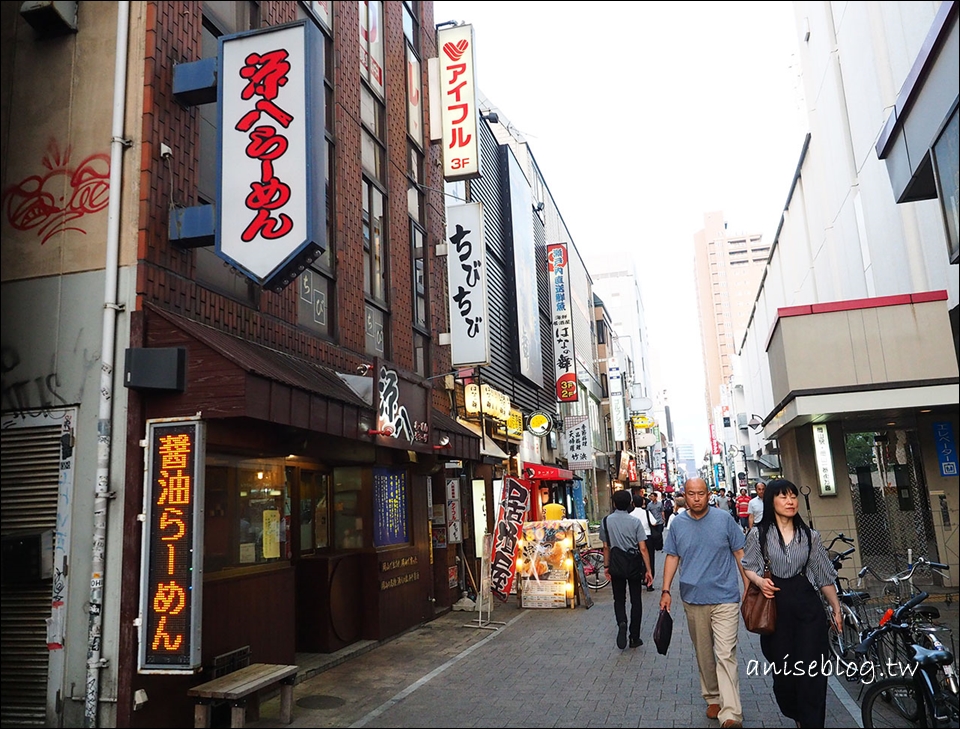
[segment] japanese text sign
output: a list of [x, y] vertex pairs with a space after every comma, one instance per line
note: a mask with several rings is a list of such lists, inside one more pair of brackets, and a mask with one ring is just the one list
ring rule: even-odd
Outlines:
[[448, 181], [480, 177], [480, 151], [477, 137], [478, 115], [476, 88], [473, 27], [469, 25], [441, 28], [437, 33], [437, 46], [439, 50], [439, 102], [441, 111], [443, 170], [443, 177]]
[[567, 450], [568, 465], [571, 470], [583, 470], [593, 468], [594, 464], [592, 440], [588, 415], [570, 416], [565, 418], [565, 435]]
[[820, 496], [836, 496], [837, 492], [827, 427], [825, 424], [813, 424], [813, 431], [814, 447], [817, 467]]
[[547, 257], [554, 339], [554, 363], [557, 398], [558, 402], [574, 402], [578, 400], [578, 390], [573, 332], [572, 305], [569, 293], [568, 256], [566, 243], [547, 245]]
[[395, 470], [384, 468], [373, 468], [374, 515], [374, 543], [376, 547], [382, 547], [408, 543], [408, 517], [406, 473], [402, 470]]
[[200, 626], [202, 614], [203, 490], [203, 456], [204, 450], [203, 423], [197, 419], [174, 421], [147, 421], [147, 462], [140, 593], [141, 622], [138, 667], [139, 673], [191, 672], [201, 664]]
[[616, 358], [608, 358], [607, 368], [611, 423], [615, 441], [626, 441], [627, 437], [625, 424], [626, 418], [626, 412], [624, 404], [622, 384], [622, 374]]
[[303, 20], [291, 24], [222, 37], [219, 42], [218, 92], [219, 96], [217, 228], [216, 253], [253, 280], [276, 291], [290, 284], [301, 271], [324, 251], [326, 243], [323, 35], [314, 22]]
[[480, 203], [448, 206], [446, 212], [447, 263], [451, 336], [451, 362], [454, 367], [459, 367], [489, 364], [490, 330], [488, 325], [485, 265], [485, 249], [482, 222], [482, 209]]
[[507, 477], [504, 481], [498, 517], [494, 525], [493, 544], [491, 555], [491, 591], [502, 600], [508, 599], [516, 572], [516, 551], [524, 514], [529, 507], [530, 490], [525, 484], [515, 478]]
[[939, 461], [940, 475], [944, 477], [958, 477], [958, 459], [952, 424], [950, 421], [933, 422], [934, 440], [935, 446]]

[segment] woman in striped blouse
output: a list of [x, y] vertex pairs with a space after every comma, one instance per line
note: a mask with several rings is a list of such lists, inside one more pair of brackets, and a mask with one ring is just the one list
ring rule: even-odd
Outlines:
[[[774, 693], [782, 713], [795, 721], [797, 727], [824, 727], [827, 681], [830, 659], [827, 617], [817, 591], [821, 592], [831, 607], [833, 621], [837, 630], [842, 628], [840, 608], [835, 587], [836, 574], [818, 532], [807, 525], [799, 514], [798, 487], [786, 479], [776, 479], [767, 483], [763, 499], [763, 519], [748, 532], [742, 563], [748, 579], [760, 588], [766, 597], [776, 599], [777, 617], [775, 633], [761, 637], [761, 648], [764, 656], [773, 666]], [[765, 559], [769, 561], [772, 579], [763, 578]]]

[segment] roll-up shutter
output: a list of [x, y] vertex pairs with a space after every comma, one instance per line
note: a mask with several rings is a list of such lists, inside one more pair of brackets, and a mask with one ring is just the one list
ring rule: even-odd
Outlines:
[[[4, 727], [45, 725], [49, 656], [46, 634], [46, 620], [51, 614], [52, 579], [27, 579], [20, 575], [14, 580], [11, 572], [3, 576], [0, 597], [0, 721]], [[49, 530], [56, 530], [61, 457], [61, 424], [56, 423], [39, 427], [21, 427], [5, 428], [0, 439], [0, 533], [6, 544], [20, 535], [36, 534]], [[10, 565], [3, 564], [5, 574]]]

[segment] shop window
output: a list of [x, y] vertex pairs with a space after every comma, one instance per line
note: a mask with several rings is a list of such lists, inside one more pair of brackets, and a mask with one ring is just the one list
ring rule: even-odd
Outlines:
[[208, 453], [205, 475], [204, 570], [209, 572], [281, 561], [289, 558], [290, 491], [281, 460], [251, 460]]
[[362, 481], [362, 470], [358, 468], [339, 468], [334, 470], [333, 483], [333, 528], [334, 548], [338, 550], [359, 549], [367, 546], [364, 530], [364, 515], [366, 510], [363, 496]]
[[328, 508], [329, 504], [328, 496], [329, 478], [327, 474], [313, 470], [288, 467], [288, 482], [293, 482], [299, 472], [298, 524], [299, 532], [299, 551], [301, 555], [327, 549], [330, 545], [330, 525]]

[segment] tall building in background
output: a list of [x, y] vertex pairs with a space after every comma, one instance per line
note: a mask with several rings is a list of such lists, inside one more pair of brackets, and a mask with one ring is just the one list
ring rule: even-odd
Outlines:
[[694, 263], [706, 382], [705, 405], [709, 422], [715, 422], [715, 414], [722, 401], [721, 390], [733, 374], [731, 358], [735, 355], [746, 328], [770, 248], [769, 244], [763, 244], [759, 233], [743, 234], [729, 234], [722, 210], [704, 214], [704, 228], [694, 235]]

